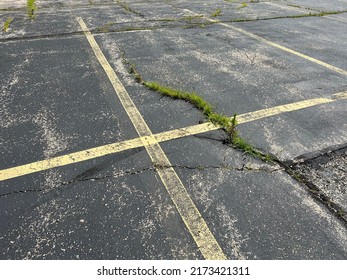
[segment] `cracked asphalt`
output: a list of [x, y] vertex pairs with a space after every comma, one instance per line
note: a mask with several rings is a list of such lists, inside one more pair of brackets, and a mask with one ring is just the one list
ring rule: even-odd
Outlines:
[[[2, 0], [0, 4], [0, 24], [13, 17], [9, 30], [0, 32], [0, 225], [0, 259], [205, 259], [206, 255], [193, 230], [195, 219], [187, 219], [182, 208], [167, 185], [171, 184], [161, 172], [170, 171], [177, 175], [188, 196], [227, 259], [347, 259], [346, 145], [347, 37], [347, 1], [300, 0], [258, 1], [150, 0], [38, 1], [34, 20], [27, 19], [25, 0]], [[273, 155], [277, 160], [271, 163], [259, 160], [227, 145], [225, 131], [215, 128], [186, 135], [184, 129], [206, 123], [203, 114], [189, 103], [164, 97], [137, 82], [130, 70], [132, 63], [143, 79], [184, 91], [195, 92], [214, 106], [216, 112], [228, 116], [249, 114], [281, 107], [273, 114], [239, 124], [237, 128], [241, 137], [259, 150]], [[172, 136], [157, 140], [170, 165], [159, 165], [148, 150], [153, 143], [136, 145], [89, 158], [92, 148], [135, 140], [141, 135], [100, 62], [77, 18], [83, 20], [149, 129], [155, 136], [174, 130]], [[6, 178], [7, 170], [43, 160], [46, 167], [39, 171], [31, 171]], [[79, 151], [86, 151], [83, 160], [67, 164], [50, 165], [53, 159], [67, 155], [73, 160]], [[215, 17], [210, 16], [219, 9], [221, 13]]]

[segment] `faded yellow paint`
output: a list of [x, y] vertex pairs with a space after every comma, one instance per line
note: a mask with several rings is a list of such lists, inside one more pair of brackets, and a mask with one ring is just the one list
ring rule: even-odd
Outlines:
[[[50, 169], [84, 161], [99, 157], [124, 151], [130, 149], [136, 148], [159, 142], [158, 143], [189, 136], [211, 131], [219, 129], [219, 127], [209, 122], [159, 133], [149, 136], [141, 137], [121, 142], [115, 143], [77, 152], [54, 158], [39, 161], [3, 170], [0, 170], [0, 181], [1, 181]], [[316, 98], [269, 108], [260, 110], [238, 115], [237, 119], [239, 124], [245, 123], [280, 114], [290, 112], [315, 106], [338, 101], [338, 100], [347, 99], [347, 91], [333, 94], [331, 98]]]
[[143, 142], [140, 137], [136, 139], [110, 144], [77, 152], [53, 158], [39, 161], [15, 167], [2, 170], [0, 170], [0, 181], [6, 180], [46, 170], [53, 168], [65, 166], [71, 164], [80, 162], [96, 158], [111, 154], [117, 153], [122, 151], [139, 147], [143, 147]]
[[242, 114], [238, 116], [238, 123], [243, 123], [253, 121], [264, 118], [280, 114], [287, 112], [290, 112], [322, 104], [331, 103], [329, 102], [333, 102], [336, 100], [329, 98], [315, 98], [317, 99], [313, 99], [294, 103], [285, 105], [278, 106], [266, 109], [264, 109], [248, 113]]
[[339, 99], [346, 99], [347, 97], [347, 91], [343, 91], [345, 92], [341, 92], [339, 93], [333, 94], [333, 98], [338, 100]]
[[205, 259], [214, 260], [225, 260], [226, 258], [221, 248], [202, 217], [177, 174], [171, 166], [170, 162], [138, 110], [124, 87], [102, 52], [94, 38], [81, 18], [77, 19], [95, 54], [106, 73], [117, 95], [129, 117], [141, 139], [154, 165], [159, 167], [157, 171], [170, 196], [187, 228]]
[[[172, 168], [169, 160], [158, 143], [188, 136], [219, 129], [220, 128], [210, 123], [206, 123], [159, 133], [153, 135], [125, 89], [106, 59], [94, 38], [85, 25], [82, 19], [77, 18], [95, 54], [110, 80], [121, 102], [140, 137], [125, 141], [102, 146], [57, 157], [2, 170], [0, 170], [0, 181], [9, 179], [57, 167], [63, 166], [88, 160], [123, 151], [140, 147], [145, 147], [161, 179], [188, 229], [206, 260], [207, 259], [226, 259], [225, 255], [202, 217], [174, 169]], [[337, 93], [330, 98], [317, 98], [269, 108], [239, 115], [238, 118], [238, 123], [244, 123], [284, 113], [333, 102], [347, 98], [347, 91], [343, 92]]]
[[[278, 7], [282, 9], [288, 10], [292, 10], [303, 14], [308, 14], [309, 13], [307, 9], [305, 11], [301, 9], [303, 8], [297, 7], [289, 6], [285, 4], [279, 4], [271, 2], [264, 2], [264, 4], [265, 4]], [[347, 20], [339, 17], [333, 16], [335, 17], [328, 15], [319, 16], [319, 17], [325, 19], [329, 19], [343, 22], [347, 22]]]
[[222, 23], [219, 23], [222, 25], [228, 28], [232, 29], [250, 37], [260, 41], [276, 48], [292, 54], [305, 59], [312, 62], [324, 67], [330, 70], [338, 73], [347, 76], [347, 71], [343, 69], [339, 68], [327, 63], [296, 51], [278, 44], [259, 36], [249, 32], [237, 27]]
[[[223, 23], [218, 20], [212, 19], [205, 17], [205, 19], [211, 22], [218, 24], [227, 28], [230, 29], [234, 30], [247, 36], [257, 40], [271, 46], [281, 50], [297, 56], [317, 64], [326, 68], [330, 70], [338, 73], [343, 75], [347, 75], [347, 71], [343, 69], [339, 68], [327, 63], [299, 52], [283, 46], [257, 35], [240, 28], [237, 27], [230, 24]], [[184, 9], [187, 11], [195, 15], [199, 15], [198, 14], [194, 12], [187, 9]]]

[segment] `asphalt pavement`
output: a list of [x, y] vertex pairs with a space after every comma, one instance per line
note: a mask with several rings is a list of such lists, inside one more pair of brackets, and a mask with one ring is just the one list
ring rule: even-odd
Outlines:
[[[163, 1], [110, 1], [36, 1], [37, 8], [30, 17], [24, 0], [0, 2], [0, 23], [10, 22], [8, 28], [0, 32], [0, 249], [0, 259], [265, 259], [347, 259], [346, 155], [347, 131], [346, 127], [347, 71], [347, 1], [223, 1]], [[226, 131], [209, 123], [201, 111], [188, 102], [163, 96], [138, 81], [136, 77], [186, 92], [194, 92], [211, 104], [216, 113], [230, 117], [237, 115], [239, 136], [259, 151], [270, 154], [275, 160], [267, 162], [228, 145]]]

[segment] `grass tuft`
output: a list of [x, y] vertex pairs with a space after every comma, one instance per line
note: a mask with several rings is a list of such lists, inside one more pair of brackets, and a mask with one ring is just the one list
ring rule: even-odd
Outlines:
[[11, 17], [9, 17], [4, 23], [3, 29], [1, 29], [5, 32], [8, 32], [8, 30], [12, 21], [13, 21], [13, 18]]
[[247, 154], [251, 155], [252, 156], [263, 160], [267, 162], [272, 162], [275, 160], [268, 154], [264, 154], [245, 141], [245, 140], [240, 137], [236, 128], [238, 124], [236, 119], [237, 115], [235, 113], [233, 117], [231, 120], [230, 126], [226, 128], [226, 129], [228, 133], [228, 137], [227, 142], [234, 147], [243, 151]]
[[131, 65], [130, 63], [129, 69], [129, 73], [133, 75], [136, 81], [137, 82], [141, 84], [144, 84], [144, 82], [141, 75], [140, 75], [136, 69], [135, 65], [132, 63]]
[[211, 14], [211, 17], [216, 17], [220, 15], [221, 13], [221, 9], [218, 8], [215, 12]]
[[240, 137], [236, 129], [238, 124], [236, 119], [237, 115], [235, 113], [232, 119], [228, 117], [214, 112], [212, 105], [206, 101], [195, 92], [187, 92], [179, 90], [164, 86], [156, 82], [145, 81], [136, 69], [135, 64], [132, 63], [125, 59], [124, 54], [122, 54], [124, 63], [129, 66], [129, 73], [133, 75], [136, 81], [141, 84], [152, 90], [157, 92], [164, 96], [167, 96], [173, 99], [183, 100], [192, 104], [203, 113], [208, 120], [214, 124], [219, 126], [227, 132], [227, 137], [226, 142], [235, 148], [239, 149], [252, 156], [261, 159], [265, 161], [274, 162], [273, 158], [269, 154], [264, 154], [257, 150]]
[[165, 96], [168, 96], [174, 99], [184, 100], [192, 104], [197, 108], [202, 111], [208, 120], [224, 129], [227, 133], [227, 143], [238, 149], [239, 149], [250, 155], [254, 157], [259, 158], [265, 161], [274, 161], [270, 155], [264, 154], [257, 150], [240, 137], [236, 129], [237, 126], [236, 113], [232, 119], [231, 119], [226, 116], [215, 113], [211, 104], [210, 104], [194, 92], [186, 92], [178, 90], [163, 86], [158, 83], [154, 82], [144, 82], [143, 84], [148, 88], [152, 90], [156, 91]]
[[242, 5], [237, 8], [239, 10], [248, 6], [249, 5], [245, 2], [241, 2], [240, 4]]
[[221, 117], [213, 112], [212, 105], [208, 103], [208, 102], [204, 100], [194, 92], [185, 92], [167, 87], [163, 86], [158, 83], [154, 82], [145, 82], [144, 85], [148, 88], [152, 90], [156, 91], [165, 96], [168, 96], [174, 99], [177, 99], [184, 100], [192, 104], [197, 108], [202, 111], [205, 116], [213, 123], [221, 125]]
[[35, 17], [35, 15], [34, 14], [37, 9], [37, 7], [35, 2], [37, 1], [35, 0], [27, 0], [27, 12], [28, 16], [30, 19], [34, 19]]

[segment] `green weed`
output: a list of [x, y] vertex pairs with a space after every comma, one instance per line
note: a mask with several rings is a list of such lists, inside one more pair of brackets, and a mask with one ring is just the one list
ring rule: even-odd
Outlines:
[[35, 17], [35, 15], [34, 14], [37, 9], [37, 7], [35, 2], [37, 1], [35, 0], [27, 0], [27, 12], [28, 16], [30, 19], [34, 19]]
[[156, 91], [165, 96], [168, 96], [174, 99], [178, 99], [186, 101], [194, 105], [197, 109], [201, 110], [204, 115], [213, 123], [221, 126], [222, 127], [228, 126], [230, 122], [229, 118], [215, 113], [211, 104], [210, 104], [194, 92], [186, 92], [178, 90], [163, 86], [158, 83], [154, 82], [144, 82], [145, 86], [150, 89]]
[[238, 132], [236, 128], [238, 124], [237, 119], [236, 120], [237, 115], [235, 113], [232, 119], [231, 119], [229, 127], [226, 127], [225, 130], [226, 130], [228, 135], [227, 140], [228, 144], [232, 145], [232, 146], [245, 152], [245, 153], [268, 162], [272, 162], [273, 161], [272, 157], [268, 154], [264, 154], [256, 149], [239, 136]]
[[117, 0], [116, 2], [129, 13], [137, 14], [137, 15], [141, 16], [143, 15], [139, 12], [134, 10], [127, 5], [128, 4], [122, 3], [122, 1], [121, 0]]
[[186, 92], [178, 90], [163, 86], [158, 83], [154, 82], [144, 82], [143, 84], [148, 88], [152, 90], [156, 91], [165, 96], [168, 96], [174, 99], [178, 99], [186, 101], [194, 105], [198, 109], [206, 116], [208, 120], [224, 129], [227, 133], [227, 142], [234, 147], [241, 150], [250, 155], [254, 157], [262, 159], [262, 160], [272, 162], [273, 160], [271, 156], [267, 154], [266, 155], [255, 149], [252, 145], [248, 144], [245, 140], [240, 137], [236, 129], [237, 126], [236, 113], [232, 119], [231, 119], [226, 116], [215, 113], [211, 104], [210, 104], [194, 92]]
[[133, 75], [136, 81], [137, 82], [143, 84], [144, 84], [144, 82], [141, 75], [139, 73], [136, 69], [135, 65], [132, 62], [129, 67], [129, 73]]
[[238, 124], [236, 119], [237, 115], [235, 114], [232, 118], [216, 113], [212, 105], [206, 101], [195, 92], [187, 92], [179, 90], [164, 86], [156, 82], [145, 81], [137, 70], [134, 64], [125, 59], [124, 54], [122, 54], [123, 60], [129, 67], [129, 73], [133, 75], [135, 79], [138, 83], [142, 84], [148, 88], [159, 93], [164, 96], [167, 96], [173, 99], [177, 99], [186, 101], [193, 105], [203, 113], [208, 120], [214, 124], [219, 126], [227, 132], [227, 143], [238, 149], [239, 149], [252, 156], [263, 160], [269, 162], [274, 162], [273, 158], [269, 154], [264, 154], [257, 150], [240, 137], [236, 129]]
[[4, 23], [3, 29], [1, 29], [5, 32], [7, 32], [9, 28], [11, 23], [13, 20], [12, 16], [11, 18], [10, 16]]
[[248, 6], [249, 5], [245, 2], [241, 2], [240, 4], [242, 5], [237, 8], [239, 10]]
[[201, 15], [193, 15], [195, 16], [187, 15], [189, 16], [184, 16], [183, 15], [182, 20], [191, 21], [195, 20], [196, 19], [202, 18], [205, 16]]
[[216, 17], [220, 15], [221, 13], [221, 9], [218, 8], [215, 12], [211, 14], [211, 17]]

